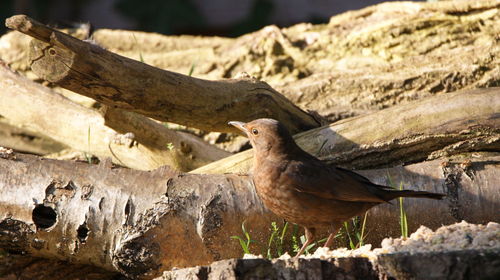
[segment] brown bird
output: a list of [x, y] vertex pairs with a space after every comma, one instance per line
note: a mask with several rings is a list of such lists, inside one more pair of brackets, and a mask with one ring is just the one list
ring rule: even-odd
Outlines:
[[384, 203], [399, 197], [413, 197], [437, 199], [442, 199], [444, 194], [407, 190], [397, 190], [370, 182], [368, 179], [352, 171], [337, 167], [327, 165], [301, 149], [295, 142], [286, 128], [276, 120], [270, 119], [258, 119], [247, 123], [232, 121], [228, 123], [245, 132], [254, 148], [254, 164], [252, 178], [258, 194], [266, 207], [279, 216], [288, 221], [304, 227], [307, 240], [295, 257], [296, 259], [314, 239], [317, 227], [330, 227], [330, 234], [324, 246], [329, 247], [344, 221], [361, 214], [377, 204]]

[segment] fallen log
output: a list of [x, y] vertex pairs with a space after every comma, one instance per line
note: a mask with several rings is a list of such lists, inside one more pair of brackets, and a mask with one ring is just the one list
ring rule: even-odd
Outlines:
[[[0, 213], [0, 247], [38, 257], [70, 261], [74, 263], [88, 264], [119, 272], [132, 277], [152, 277], [167, 269], [207, 264], [215, 260], [241, 256], [241, 249], [236, 241], [231, 242], [230, 236], [241, 235], [241, 224], [244, 220], [252, 239], [262, 243], [252, 245], [258, 254], [268, 239], [270, 221], [280, 221], [262, 206], [247, 176], [234, 174], [214, 175], [182, 174], [165, 167], [149, 172], [116, 168], [111, 168], [109, 164], [91, 165], [83, 163], [41, 159], [29, 155], [3, 153], [0, 159], [0, 207], [5, 210]], [[498, 220], [497, 210], [499, 206], [498, 177], [500, 155], [496, 154], [468, 154], [469, 162], [453, 161], [444, 166], [441, 159], [407, 166], [368, 171], [362, 173], [377, 183], [385, 183], [389, 175], [395, 183], [403, 182], [405, 188], [449, 193], [444, 201], [405, 199], [405, 206], [411, 232], [421, 224], [435, 227], [462, 219], [475, 223]], [[368, 213], [368, 223], [378, 226], [368, 227], [369, 237], [366, 242], [382, 239], [389, 232], [397, 236], [399, 208], [395, 205], [380, 205]]]
[[16, 126], [14, 125], [6, 119], [0, 116], [0, 147], [8, 147], [20, 152], [29, 153], [39, 155], [45, 155], [62, 151], [66, 148], [66, 146], [51, 139], [41, 133], [37, 133], [23, 127]]
[[226, 125], [231, 119], [252, 120], [261, 117], [272, 117], [283, 122], [294, 133], [316, 127], [320, 124], [310, 115], [298, 108], [266, 83], [252, 79], [209, 81], [159, 69], [140, 62], [112, 53], [93, 43], [80, 40], [41, 24], [22, 14], [6, 19], [7, 27], [20, 31], [37, 39], [33, 43], [33, 51], [30, 56], [32, 70], [43, 79], [75, 92], [85, 95], [112, 107], [133, 111], [158, 120], [172, 122], [210, 131], [234, 132], [237, 130]]
[[109, 157], [117, 164], [141, 170], [151, 170], [167, 164], [179, 170], [187, 171], [225, 157], [230, 154], [215, 147], [188, 133], [173, 131], [150, 119], [140, 115], [112, 108], [100, 112], [77, 104], [50, 89], [14, 73], [4, 65], [0, 65], [0, 114], [6, 118], [12, 123], [22, 127], [26, 127], [45, 135], [76, 150], [85, 152], [103, 158]]
[[[500, 150], [500, 120], [497, 116], [500, 111], [500, 88], [489, 88], [485, 89], [467, 90], [439, 95], [411, 103], [399, 105], [373, 113], [347, 119], [325, 126], [295, 135], [296, 141], [305, 151], [330, 163], [356, 169], [378, 168], [386, 166], [395, 166], [401, 164], [407, 164], [468, 151], [495, 150]], [[212, 163], [192, 171], [190, 173], [223, 173], [227, 172], [242, 173], [248, 173], [252, 163], [252, 151], [249, 150]]]
[[[498, 86], [499, 66], [500, 45], [497, 36], [500, 32], [498, 9], [500, 5], [497, 0], [477, 0], [473, 1], [388, 2], [333, 16], [328, 24], [314, 25], [306, 22], [288, 28], [266, 27], [258, 31], [236, 38], [203, 37], [199, 36], [168, 36], [152, 33], [118, 30], [96, 30], [91, 37], [105, 49], [130, 58], [143, 61], [153, 66], [179, 73], [192, 73], [197, 77], [212, 80], [235, 77], [240, 71], [265, 81], [302, 109], [313, 110], [332, 121], [451, 91]], [[14, 33], [1, 37], [0, 56], [16, 70], [27, 71], [29, 46], [26, 39]]]
[[279, 280], [302, 279], [359, 279], [368, 280], [391, 279], [486, 279], [496, 279], [500, 274], [500, 269], [498, 265], [498, 258], [500, 251], [496, 250], [469, 250], [445, 252], [432, 252], [413, 254], [397, 254], [379, 255], [376, 261], [372, 262], [368, 258], [358, 257], [323, 259], [275, 260], [271, 261], [266, 259], [232, 259], [215, 262], [208, 266], [200, 266], [174, 270], [164, 272], [162, 276], [153, 280], [167, 280], [182, 279], [189, 280], [212, 279], [275, 279]]

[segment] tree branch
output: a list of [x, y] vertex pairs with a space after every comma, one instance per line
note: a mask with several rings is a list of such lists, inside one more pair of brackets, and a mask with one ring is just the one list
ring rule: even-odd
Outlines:
[[6, 20], [6, 26], [34, 37], [41, 41], [33, 41], [33, 52], [30, 56], [32, 70], [43, 79], [73, 91], [93, 98], [107, 105], [136, 112], [159, 120], [172, 122], [210, 131], [236, 132], [236, 130], [227, 125], [228, 120], [236, 120], [248, 121], [261, 117], [270, 117], [280, 120], [293, 132], [308, 130], [319, 125], [313, 117], [300, 109], [264, 82], [248, 79], [212, 81], [199, 79], [159, 69], [140, 62], [110, 52], [94, 44], [80, 40], [45, 26], [23, 15], [17, 15]]
[[98, 112], [75, 103], [55, 92], [13, 72], [4, 65], [0, 65], [0, 113], [13, 123], [30, 128], [74, 149], [92, 154], [102, 158], [111, 157], [116, 164], [142, 170], [149, 170], [157, 168], [163, 165], [169, 165], [176, 169], [187, 171], [204, 165], [210, 162], [226, 157], [229, 153], [208, 144], [197, 137], [187, 133], [173, 131], [154, 121], [140, 115], [116, 109], [110, 108], [104, 112]]

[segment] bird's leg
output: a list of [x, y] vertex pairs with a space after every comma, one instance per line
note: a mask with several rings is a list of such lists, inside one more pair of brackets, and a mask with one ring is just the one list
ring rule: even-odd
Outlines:
[[331, 229], [332, 227], [331, 233], [328, 238], [324, 245], [324, 247], [329, 248], [332, 244], [334, 240], [336, 235], [340, 229], [342, 225], [341, 223], [333, 223]]
[[315, 235], [315, 228], [306, 228], [305, 226], [305, 231], [306, 241], [301, 248], [294, 258], [294, 259], [298, 259], [300, 255], [301, 255], [308, 245], [314, 241]]

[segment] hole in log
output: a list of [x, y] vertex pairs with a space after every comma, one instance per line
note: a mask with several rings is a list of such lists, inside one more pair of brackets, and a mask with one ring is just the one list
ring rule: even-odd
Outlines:
[[55, 56], [56, 54], [56, 50], [52, 48], [51, 47], [48, 51], [48, 52], [51, 56]]
[[34, 209], [32, 213], [32, 219], [38, 229], [47, 229], [54, 225], [56, 223], [57, 215], [55, 211], [50, 207], [49, 207], [39, 204]]
[[86, 243], [85, 242], [88, 236], [89, 230], [85, 223], [84, 223], [78, 227], [77, 232], [77, 236], [78, 240], [82, 243]]

